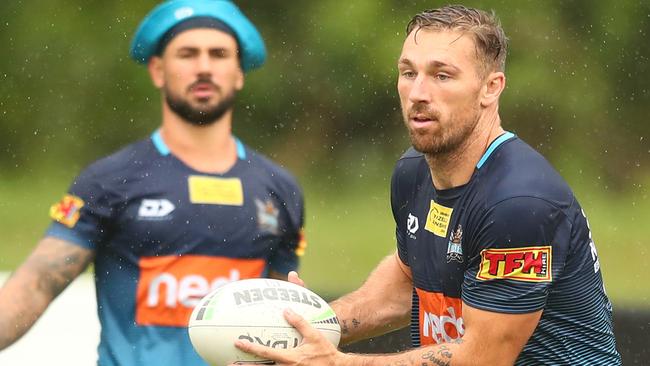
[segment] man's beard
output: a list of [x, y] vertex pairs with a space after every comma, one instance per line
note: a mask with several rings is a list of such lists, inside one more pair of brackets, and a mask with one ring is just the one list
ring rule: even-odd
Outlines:
[[230, 93], [223, 96], [223, 97], [216, 105], [210, 106], [206, 105], [198, 108], [194, 106], [186, 99], [174, 94], [167, 88], [165, 88], [165, 101], [172, 111], [184, 120], [189, 123], [196, 126], [209, 126], [217, 121], [228, 111], [233, 107], [235, 100], [236, 93], [234, 90]]
[[440, 124], [440, 113], [433, 111], [429, 111], [426, 105], [422, 104], [415, 104], [405, 118], [410, 139], [414, 149], [424, 154], [433, 156], [440, 155], [445, 155], [454, 151], [465, 142], [472, 133], [478, 121], [479, 115], [478, 107], [468, 113], [458, 114], [450, 114], [445, 124], [439, 126], [439, 130], [435, 134], [430, 131], [425, 131], [419, 132], [408, 127], [409, 115], [417, 113], [425, 113], [436, 122]]

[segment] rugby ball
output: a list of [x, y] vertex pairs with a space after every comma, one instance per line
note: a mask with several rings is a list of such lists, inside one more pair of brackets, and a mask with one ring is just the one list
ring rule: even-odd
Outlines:
[[331, 307], [319, 296], [308, 289], [286, 281], [256, 278], [237, 281], [229, 283], [216, 289], [204, 297], [193, 310], [188, 327], [189, 336], [192, 344], [199, 355], [212, 366], [224, 366], [234, 363], [274, 364], [273, 362], [241, 351], [233, 345], [237, 339], [245, 340], [270, 347], [287, 349], [296, 347], [302, 342], [302, 337], [298, 331], [286, 322], [283, 316], [284, 309], [289, 308], [303, 317], [315, 328], [319, 330], [333, 345], [338, 346], [341, 332], [337, 317]]

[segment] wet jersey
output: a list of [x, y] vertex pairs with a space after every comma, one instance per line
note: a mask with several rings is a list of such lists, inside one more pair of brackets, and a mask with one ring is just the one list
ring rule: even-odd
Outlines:
[[480, 160], [470, 180], [466, 185], [446, 190], [435, 190], [429, 168], [422, 154], [409, 150], [398, 162], [392, 178], [391, 202], [397, 226], [396, 231], [399, 258], [412, 270], [414, 285], [411, 328], [414, 346], [448, 342], [461, 337], [465, 330], [462, 313], [462, 304], [493, 312], [518, 314], [543, 310], [539, 324], [516, 361], [516, 365], [618, 365], [622, 362], [616, 349], [612, 325], [611, 305], [605, 293], [596, 250], [585, 215], [569, 187], [543, 157], [511, 133], [505, 133], [493, 142]]
[[201, 298], [211, 290], [227, 282], [245, 278], [265, 276], [270, 269], [286, 274], [297, 267], [298, 257], [306, 246], [301, 233], [303, 222], [303, 200], [300, 188], [289, 173], [237, 141], [237, 161], [229, 171], [223, 174], [204, 174], [191, 169], [172, 155], [157, 131], [151, 138], [137, 142], [91, 165], [75, 179], [63, 200], [51, 208], [54, 221], [46, 233], [96, 251], [94, 265], [99, 319], [102, 326], [98, 363], [102, 366], [125, 365], [206, 365], [194, 351], [189, 339], [186, 327], [193, 308]]

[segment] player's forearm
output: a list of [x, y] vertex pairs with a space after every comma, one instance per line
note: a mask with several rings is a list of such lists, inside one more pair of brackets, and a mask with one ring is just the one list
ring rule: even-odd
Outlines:
[[0, 291], [0, 350], [9, 346], [27, 332], [46, 308], [52, 298], [51, 293], [39, 290], [38, 279], [33, 275], [27, 273], [23, 270], [19, 269], [6, 283]]
[[341, 360], [337, 361], [337, 365], [342, 366], [447, 366], [454, 366], [477, 365], [485, 364], [478, 355], [472, 359], [463, 356], [462, 346], [457, 343], [451, 343], [419, 348], [402, 353], [387, 355], [373, 355], [347, 354], [343, 356]]
[[12, 344], [28, 331], [42, 314], [53, 299], [67, 287], [87, 266], [94, 256], [92, 251], [52, 238], [47, 238], [42, 240], [34, 251], [6, 282], [0, 291], [0, 350]]
[[335, 365], [356, 366], [438, 366], [442, 365], [451, 366], [469, 366], [480, 365], [503, 366], [512, 366], [538, 323], [542, 310], [531, 313], [521, 314], [502, 314], [479, 309], [463, 303], [463, 315], [466, 322], [465, 332], [462, 338], [457, 339], [452, 342], [428, 346], [397, 354], [387, 355], [352, 355], [338, 354], [340, 360], [336, 360]]
[[331, 303], [331, 305], [338, 317], [342, 331], [341, 344], [346, 344], [399, 329], [407, 325], [410, 319], [410, 311], [412, 288], [410, 278], [403, 273], [396, 261], [399, 260], [394, 254], [385, 258], [376, 268], [361, 288]]

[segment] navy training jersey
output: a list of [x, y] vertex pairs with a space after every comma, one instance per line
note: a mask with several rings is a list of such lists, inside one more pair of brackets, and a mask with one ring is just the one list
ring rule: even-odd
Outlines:
[[204, 174], [191, 169], [172, 154], [156, 131], [150, 139], [142, 140], [92, 164], [75, 179], [63, 200], [51, 208], [54, 221], [46, 233], [96, 251], [94, 264], [99, 320], [102, 325], [98, 364], [102, 366], [125, 365], [206, 365], [192, 347], [186, 327], [193, 308], [204, 295], [221, 284], [240, 279], [265, 276], [270, 269], [284, 273], [297, 268], [298, 260], [306, 245], [302, 236], [303, 216], [303, 200], [301, 191], [291, 174], [237, 141], [237, 161], [229, 171], [223, 174]]
[[430, 169], [423, 155], [411, 149], [405, 153], [396, 165], [391, 184], [391, 203], [396, 225], [396, 233], [399, 258], [412, 270], [414, 285], [411, 329], [414, 346], [448, 342], [463, 336], [465, 330], [462, 314], [463, 302], [473, 307], [494, 312], [518, 314], [543, 310], [539, 324], [516, 361], [516, 365], [621, 365], [621, 359], [616, 349], [612, 323], [612, 308], [605, 291], [596, 250], [585, 215], [568, 185], [541, 155], [511, 133], [505, 133], [492, 143], [477, 165], [469, 182], [463, 186], [439, 191], [433, 187]]

